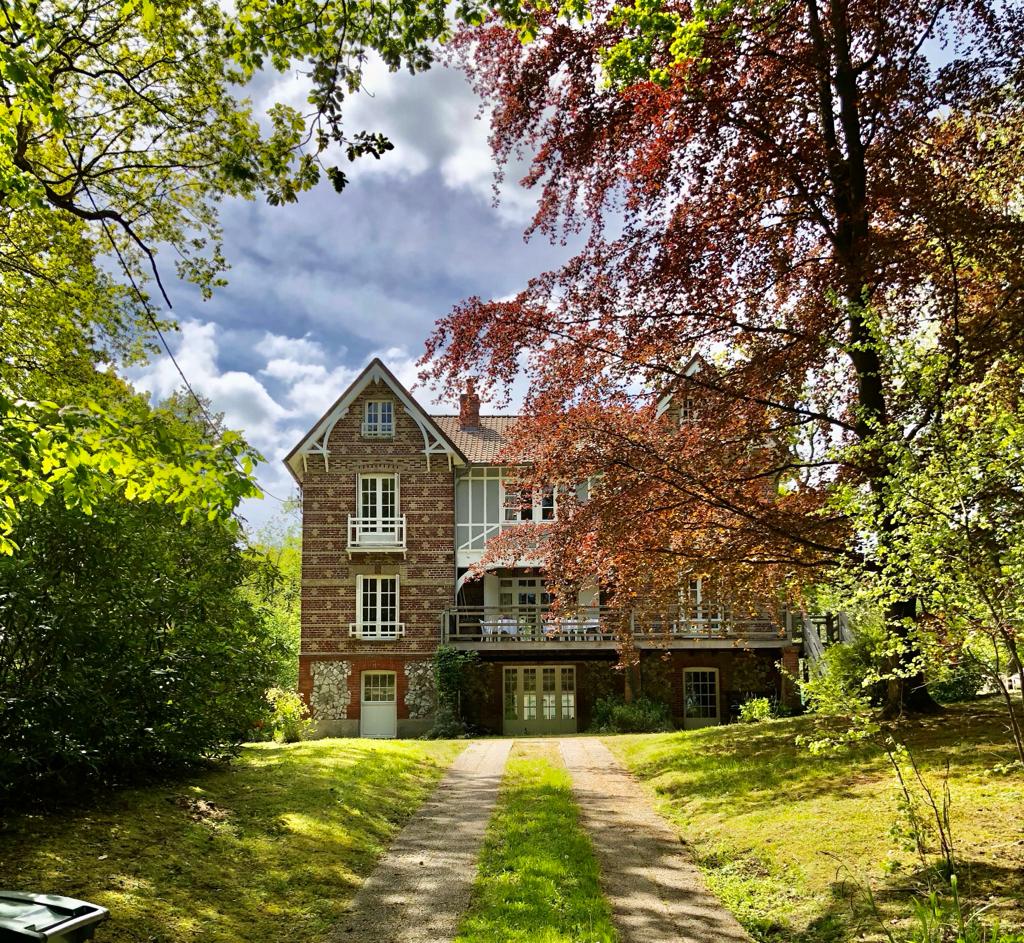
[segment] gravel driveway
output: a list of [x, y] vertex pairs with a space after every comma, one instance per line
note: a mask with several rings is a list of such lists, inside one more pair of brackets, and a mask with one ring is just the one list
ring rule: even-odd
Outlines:
[[650, 798], [602, 742], [595, 738], [567, 738], [560, 741], [561, 754], [573, 780], [573, 794], [580, 808], [581, 821], [589, 835], [601, 867], [603, 888], [610, 903], [621, 943], [750, 943], [750, 938], [707, 888], [702, 877], [669, 824], [652, 809]]
[[349, 916], [341, 921], [329, 937], [331, 943], [441, 943], [454, 938], [459, 920], [469, 905], [481, 844], [496, 800], [512, 740], [491, 740], [472, 743], [457, 757], [435, 791], [410, 820], [355, 897]]

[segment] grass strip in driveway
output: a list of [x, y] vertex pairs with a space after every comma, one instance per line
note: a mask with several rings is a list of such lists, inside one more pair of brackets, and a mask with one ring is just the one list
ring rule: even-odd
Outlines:
[[553, 741], [517, 742], [508, 764], [497, 809], [488, 827], [471, 906], [460, 926], [457, 943], [613, 943], [616, 939], [609, 907], [600, 888], [598, 866], [589, 841], [580, 826], [570, 780]]
[[96, 935], [105, 943], [315, 943], [340, 918], [362, 879], [368, 874], [399, 828], [425, 799], [464, 743], [349, 740], [319, 740], [294, 745], [260, 744], [246, 748], [239, 759], [223, 770], [196, 774], [173, 783], [117, 791], [91, 806], [53, 814], [6, 817], [0, 825], [0, 887], [63, 894], [93, 901], [111, 909], [111, 918]]

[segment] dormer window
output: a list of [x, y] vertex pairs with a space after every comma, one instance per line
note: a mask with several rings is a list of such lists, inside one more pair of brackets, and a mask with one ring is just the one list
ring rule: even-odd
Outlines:
[[390, 438], [394, 436], [394, 405], [392, 400], [369, 400], [365, 403], [362, 427], [362, 436], [366, 438]]
[[679, 421], [681, 425], [687, 423], [695, 421], [698, 417], [698, 412], [694, 397], [688, 395], [683, 398], [680, 406], [679, 415]]

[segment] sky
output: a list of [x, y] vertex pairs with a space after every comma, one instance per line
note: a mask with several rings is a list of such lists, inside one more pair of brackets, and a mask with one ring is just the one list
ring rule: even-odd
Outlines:
[[[367, 158], [345, 167], [351, 182], [340, 196], [326, 182], [287, 207], [272, 207], [263, 202], [228, 201], [223, 205], [224, 251], [231, 266], [227, 285], [206, 302], [187, 283], [172, 283], [169, 291], [180, 330], [167, 339], [191, 385], [267, 458], [256, 473], [261, 486], [280, 499], [294, 495], [296, 486], [280, 461], [372, 358], [379, 355], [407, 387], [416, 384], [416, 362], [435, 321], [468, 296], [501, 297], [517, 291], [530, 276], [555, 266], [569, 251], [537, 237], [527, 244], [522, 237], [533, 211], [533, 196], [516, 185], [517, 173], [510, 173], [497, 206], [493, 205], [494, 165], [487, 142], [488, 122], [478, 119], [479, 103], [460, 72], [440, 66], [416, 77], [370, 65], [365, 84], [370, 93], [351, 100], [345, 117], [350, 130], [382, 130], [396, 146], [379, 161]], [[145, 367], [131, 371], [130, 381], [156, 399], [165, 397], [182, 384], [168, 357], [156, 357]], [[302, 105], [303, 82], [293, 75], [266, 76], [250, 93], [259, 112], [276, 100]], [[277, 500], [247, 501], [240, 511], [255, 531], [281, 508]], [[415, 388], [414, 395], [433, 412], [454, 411], [453, 403], [438, 402], [430, 389]]]

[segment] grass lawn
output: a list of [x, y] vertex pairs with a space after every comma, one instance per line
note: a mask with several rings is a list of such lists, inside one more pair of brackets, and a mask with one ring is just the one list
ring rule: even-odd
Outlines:
[[456, 943], [611, 943], [616, 939], [608, 905], [599, 886], [598, 866], [589, 842], [580, 825], [568, 778], [555, 742], [538, 740], [515, 744], [507, 767], [498, 806], [488, 828], [471, 906], [461, 924]]
[[314, 942], [338, 919], [361, 879], [368, 873], [394, 833], [429, 792], [463, 744], [417, 741], [322, 740], [293, 745], [263, 744], [249, 746], [232, 766], [161, 786], [118, 791], [92, 807], [53, 815], [26, 815], [6, 820], [0, 828], [0, 887], [57, 893], [85, 899], [109, 907], [112, 917], [99, 933], [105, 943], [177, 943]]
[[[816, 757], [793, 743], [796, 735], [813, 731], [810, 718], [796, 718], [752, 726], [733, 726], [658, 735], [609, 737], [605, 741], [663, 801], [662, 810], [676, 823], [704, 869], [714, 890], [758, 940], [785, 943], [830, 943], [855, 938], [849, 896], [852, 875], [874, 887], [887, 914], [906, 913], [906, 894], [920, 868], [914, 855], [901, 849], [889, 830], [897, 818], [895, 782], [887, 759], [878, 747], [865, 746], [843, 756]], [[960, 885], [967, 883], [972, 904], [995, 902], [991, 914], [1011, 926], [1024, 925], [1024, 776], [989, 774], [990, 767], [1013, 759], [999, 709], [991, 701], [954, 706], [945, 716], [895, 725], [892, 734], [909, 745], [930, 784], [939, 788], [948, 759], [954, 837], [961, 862]]]

